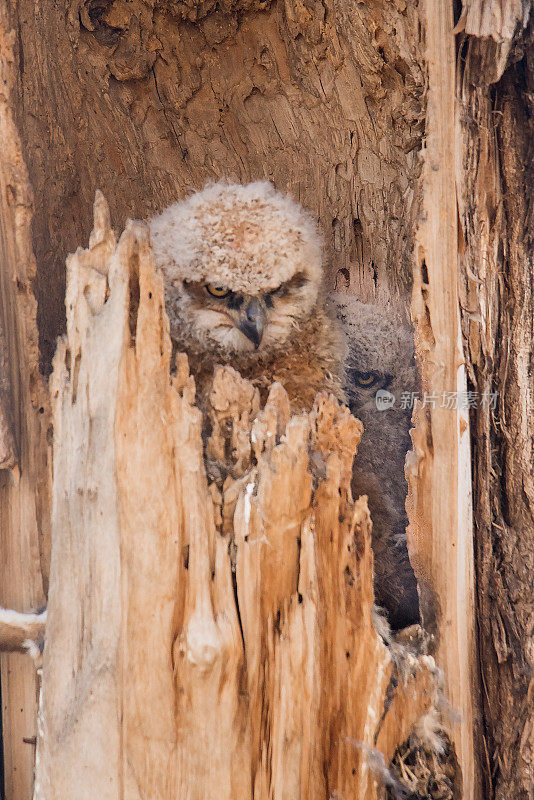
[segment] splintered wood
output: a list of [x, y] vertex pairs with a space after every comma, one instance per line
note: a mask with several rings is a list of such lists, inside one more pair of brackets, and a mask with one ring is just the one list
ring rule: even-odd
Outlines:
[[[465, 800], [478, 800], [482, 796], [475, 761], [474, 736], [476, 718], [477, 668], [475, 633], [474, 569], [469, 410], [461, 400], [467, 396], [466, 372], [461, 340], [457, 270], [458, 252], [457, 208], [455, 176], [455, 111], [454, 92], [456, 51], [453, 36], [453, 7], [447, 0], [426, 0], [422, 5], [426, 22], [426, 41], [429, 85], [427, 105], [427, 134], [423, 166], [424, 211], [418, 229], [412, 300], [412, 317], [416, 326], [416, 345], [423, 384], [424, 402], [417, 405], [414, 415], [413, 450], [408, 454], [406, 472], [409, 488], [406, 506], [409, 518], [408, 541], [411, 560], [418, 582], [424, 628], [433, 636], [432, 650], [443, 673], [447, 698], [457, 713], [450, 732], [462, 774], [462, 795]], [[452, 408], [443, 398], [453, 398]]]
[[435, 700], [437, 681], [432, 659], [409, 657], [402, 673], [395, 673], [389, 650], [375, 632], [370, 616], [373, 599], [369, 517], [365, 497], [353, 502], [350, 493], [351, 466], [362, 426], [330, 396], [319, 395], [311, 413], [291, 417], [284, 388], [274, 383], [263, 409], [255, 389], [229, 367], [216, 370], [207, 420], [195, 405], [195, 384], [181, 355], [171, 376], [171, 350], [161, 276], [156, 272], [146, 227], [130, 222], [117, 245], [103, 196], [96, 195], [94, 228], [88, 250], [80, 250], [68, 260], [67, 333], [57, 352], [52, 380], [54, 431], [53, 546], [36, 771], [35, 800], [93, 799], [286, 800], [363, 799], [380, 797], [385, 766]]

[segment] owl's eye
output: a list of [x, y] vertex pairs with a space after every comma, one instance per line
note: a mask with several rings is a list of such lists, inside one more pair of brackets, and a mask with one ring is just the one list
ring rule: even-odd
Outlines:
[[268, 297], [272, 297], [276, 295], [285, 295], [292, 292], [292, 291], [299, 290], [305, 286], [308, 282], [308, 280], [302, 271], [296, 274], [289, 280], [268, 292]]
[[281, 293], [281, 289], [284, 287], [281, 284], [280, 286], [268, 292], [265, 296], [265, 303], [268, 308], [273, 308], [274, 302], [273, 298], [278, 294]]
[[378, 376], [371, 372], [358, 372], [354, 371], [353, 375], [355, 384], [359, 386], [365, 388], [371, 388], [376, 384], [378, 380]]
[[214, 297], [219, 298], [223, 298], [230, 294], [230, 290], [226, 287], [222, 286], [218, 286], [213, 284], [207, 284], [206, 287], [207, 292]]

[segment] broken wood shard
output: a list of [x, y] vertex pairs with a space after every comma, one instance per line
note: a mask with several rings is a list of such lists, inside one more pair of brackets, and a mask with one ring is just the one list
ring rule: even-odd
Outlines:
[[[131, 221], [116, 244], [103, 196], [97, 196], [91, 245], [68, 259], [67, 334], [58, 347], [52, 379], [54, 428], [53, 544], [34, 800], [149, 798], [252, 800], [340, 797], [376, 798], [380, 787], [369, 754], [378, 749], [386, 763], [434, 701], [438, 682], [431, 658], [412, 658], [394, 693], [392, 657], [373, 627], [371, 525], [365, 497], [354, 502], [350, 494], [351, 464], [362, 426], [330, 396], [320, 394], [311, 413], [290, 417], [288, 399], [281, 385], [274, 384], [263, 409], [256, 390], [229, 367], [216, 370], [208, 412], [212, 432], [204, 447], [202, 413], [195, 405], [194, 381], [182, 356], [173, 375], [162, 280], [155, 267], [146, 227]], [[205, 464], [224, 464], [226, 474], [209, 484]]]
[[0, 607], [0, 651], [7, 652], [19, 652], [28, 653], [35, 658], [40, 658], [40, 649], [44, 641], [46, 621], [46, 610], [40, 611], [23, 613]]
[[16, 460], [15, 445], [12, 430], [9, 422], [4, 403], [0, 396], [0, 469], [12, 469], [16, 464]]

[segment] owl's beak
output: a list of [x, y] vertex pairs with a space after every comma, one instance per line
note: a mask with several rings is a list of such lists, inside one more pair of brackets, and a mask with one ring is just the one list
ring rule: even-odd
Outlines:
[[252, 298], [247, 303], [242, 312], [238, 328], [254, 345], [257, 350], [261, 342], [263, 334], [266, 318], [265, 311], [261, 304], [256, 298]]

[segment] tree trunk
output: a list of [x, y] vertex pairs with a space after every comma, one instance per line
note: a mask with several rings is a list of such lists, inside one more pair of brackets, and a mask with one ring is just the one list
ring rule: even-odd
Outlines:
[[[319, 395], [312, 413], [289, 419], [289, 402], [281, 385], [273, 385], [265, 408], [258, 413], [258, 392], [229, 367], [215, 372], [209, 413], [214, 425], [207, 447], [213, 453], [230, 451], [233, 479], [227, 478], [222, 495], [207, 482], [203, 460], [202, 415], [193, 404], [195, 387], [184, 357], [174, 378], [169, 375], [171, 348], [164, 306], [162, 277], [155, 273], [146, 227], [130, 223], [116, 247], [105, 202], [100, 194], [95, 205], [95, 225], [88, 249], [69, 258], [67, 277], [67, 335], [57, 350], [51, 384], [54, 401], [54, 447], [53, 543], [35, 799], [98, 798], [274, 798], [376, 797], [377, 779], [369, 753], [379, 753], [387, 765], [418, 719], [436, 703], [437, 677], [427, 656], [407, 663], [392, 703], [385, 700], [391, 691], [392, 659], [370, 622], [373, 597], [369, 518], [364, 498], [353, 505], [350, 496], [352, 458], [362, 426], [331, 397]], [[314, 477], [311, 466], [320, 459], [324, 463]]]
[[532, 579], [534, 572], [534, 435], [533, 374], [534, 306], [533, 283], [533, 149], [534, 30], [529, 1], [522, 4], [502, 3], [502, 17], [490, 16], [492, 3], [469, 4], [461, 22], [457, 84], [458, 110], [458, 146], [462, 325], [465, 339], [470, 386], [480, 396], [493, 396], [496, 402], [479, 405], [472, 410], [474, 495], [474, 516], [476, 525], [477, 611], [483, 702], [483, 772], [486, 797], [525, 800], [534, 796], [534, 727], [531, 695], [534, 660], [532, 629], [534, 614]]
[[[531, 175], [532, 47], [528, 1], [469, 0], [458, 22], [456, 69], [451, 0], [348, 3], [344, 0], [204, 2], [7, 0], [0, 6], [1, 254], [0, 362], [10, 366], [0, 385], [0, 416], [2, 603], [22, 611], [42, 605], [48, 587], [52, 472], [49, 404], [43, 375], [50, 376], [57, 335], [65, 333], [65, 257], [89, 238], [94, 190], [103, 189], [119, 230], [129, 217], [145, 218], [209, 179], [225, 176], [241, 181], [268, 177], [318, 215], [325, 237], [328, 285], [377, 302], [392, 292], [411, 304], [425, 393], [439, 402], [418, 409], [408, 465], [411, 557], [419, 580], [423, 614], [449, 702], [460, 714], [449, 730], [461, 768], [464, 798], [533, 795], [532, 716], [526, 701], [532, 666], [532, 395]], [[172, 786], [206, 799], [213, 790], [232, 796], [260, 796], [372, 797], [377, 788], [368, 771], [370, 744], [388, 760], [412, 724], [428, 668], [415, 670], [413, 714], [405, 708], [402, 690], [379, 728], [373, 716], [382, 706], [390, 658], [370, 627], [370, 555], [365, 511], [356, 503], [358, 554], [344, 551], [351, 526], [350, 498], [331, 497], [334, 475], [328, 471], [313, 496], [294, 490], [303, 507], [291, 517], [299, 527], [274, 585], [272, 570], [280, 552], [244, 533], [247, 503], [269, 515], [275, 509], [236, 485], [242, 516], [233, 523], [203, 482], [196, 414], [186, 383], [169, 382], [164, 324], [140, 326], [149, 301], [142, 297], [136, 328], [128, 333], [124, 315], [136, 247], [143, 278], [154, 284], [152, 309], [162, 303], [141, 227], [128, 227], [116, 251], [101, 202], [90, 249], [71, 260], [71, 327], [57, 357], [54, 378], [54, 545], [36, 797], [106, 795], [168, 797]], [[1, 659], [7, 799], [26, 800], [32, 793], [37, 692], [34, 669], [13, 654]], [[438, 398], [464, 389], [499, 393], [498, 415], [487, 402], [471, 410], [441, 408]], [[213, 635], [214, 650], [190, 659], [199, 625]], [[233, 584], [225, 544], [232, 536], [242, 544]], [[202, 518], [203, 541], [186, 522], [184, 495]], [[291, 465], [292, 480], [310, 483], [309, 466]], [[98, 256], [118, 281], [106, 300], [106, 270], [94, 265]], [[173, 456], [173, 442], [186, 440], [192, 460]], [[337, 531], [328, 552], [319, 536], [321, 526]], [[275, 392], [268, 414], [286, 421]], [[260, 464], [253, 482], [268, 481], [268, 468]], [[362, 583], [344, 584], [345, 565]], [[104, 529], [94, 512], [99, 509], [111, 515]], [[105, 385], [94, 372], [97, 363], [108, 370]], [[124, 419], [126, 412], [139, 421], [136, 434]], [[163, 412], [176, 425], [158, 427]], [[324, 452], [340, 461], [332, 441]], [[78, 758], [87, 741], [91, 760]], [[476, 563], [473, 569], [473, 509]]]
[[[0, 384], [0, 402], [3, 412], [0, 446], [3, 468], [0, 475], [0, 561], [2, 568], [0, 587], [0, 604], [20, 610], [42, 606], [45, 601], [43, 574], [47, 572], [50, 516], [48, 449], [46, 438], [49, 406], [48, 395], [39, 373], [38, 338], [36, 324], [36, 304], [32, 289], [36, 271], [30, 236], [32, 209], [31, 192], [10, 105], [10, 90], [12, 83], [12, 37], [1, 30], [0, 35], [0, 136], [2, 147], [0, 166], [0, 364], [3, 368]], [[38, 685], [34, 666], [27, 657], [19, 653], [2, 654], [1, 672], [3, 743], [6, 798], [30, 798], [32, 794], [35, 747]]]

